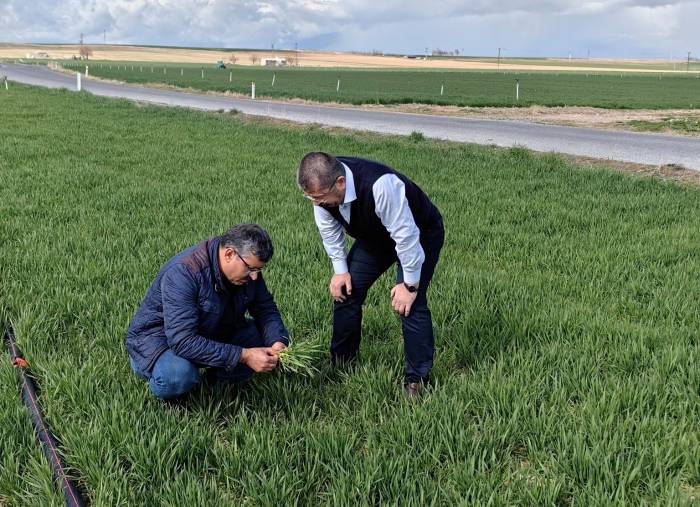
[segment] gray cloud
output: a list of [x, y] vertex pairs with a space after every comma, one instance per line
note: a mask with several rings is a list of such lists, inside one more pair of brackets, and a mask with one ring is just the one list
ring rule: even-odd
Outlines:
[[426, 48], [464, 49], [467, 54], [492, 54], [495, 47], [508, 47], [513, 54], [565, 55], [571, 52], [579, 56], [594, 48], [595, 56], [659, 57], [673, 51], [690, 50], [700, 52], [700, 37], [691, 19], [700, 19], [700, 0], [603, 0], [599, 1], [535, 0], [530, 2], [477, 0], [470, 2], [447, 0], [430, 3], [414, 0], [285, 0], [36, 0], [0, 0], [0, 40], [7, 42], [77, 42], [80, 33], [85, 33], [87, 42], [102, 43], [104, 31], [111, 43], [233, 47], [293, 47], [296, 42], [305, 48], [344, 50], [362, 50], [377, 49], [396, 52], [421, 52]]

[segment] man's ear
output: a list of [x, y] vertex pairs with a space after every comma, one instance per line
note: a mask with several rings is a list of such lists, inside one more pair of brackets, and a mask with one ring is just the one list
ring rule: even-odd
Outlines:
[[227, 263], [232, 261], [233, 258], [235, 254], [235, 251], [230, 247], [226, 247], [224, 250], [224, 259], [225, 259]]

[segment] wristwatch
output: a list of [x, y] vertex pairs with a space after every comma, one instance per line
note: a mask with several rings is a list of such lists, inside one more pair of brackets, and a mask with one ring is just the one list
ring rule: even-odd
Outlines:
[[407, 290], [411, 293], [413, 293], [417, 292], [418, 288], [418, 287], [414, 285], [410, 285], [404, 282], [404, 285]]

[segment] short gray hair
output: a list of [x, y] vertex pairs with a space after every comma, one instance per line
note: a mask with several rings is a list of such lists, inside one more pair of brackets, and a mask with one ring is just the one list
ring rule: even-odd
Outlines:
[[329, 188], [333, 185], [339, 176], [345, 176], [345, 169], [342, 163], [333, 156], [323, 152], [311, 152], [304, 156], [300, 163], [297, 175], [297, 182], [299, 187], [303, 190], [308, 190], [315, 186], [319, 189]]
[[252, 255], [261, 261], [266, 263], [272, 258], [274, 251], [271, 238], [267, 232], [263, 228], [256, 224], [237, 224], [220, 237], [220, 247], [227, 248], [234, 248], [240, 256], [248, 256]]

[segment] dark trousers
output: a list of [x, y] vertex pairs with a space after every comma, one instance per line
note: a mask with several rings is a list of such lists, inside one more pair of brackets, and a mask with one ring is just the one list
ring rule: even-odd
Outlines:
[[[377, 245], [361, 240], [356, 240], [350, 250], [348, 257], [348, 264], [352, 287], [352, 294], [343, 302], [334, 302], [333, 335], [331, 345], [331, 353], [334, 360], [348, 361], [354, 359], [358, 354], [361, 338], [362, 307], [370, 287], [392, 264], [397, 263], [397, 283], [403, 283], [403, 271], [393, 245]], [[421, 231], [420, 242], [425, 254], [425, 259], [422, 266], [419, 289], [408, 317], [401, 316], [405, 355], [405, 378], [406, 382], [427, 381], [429, 372], [432, 366], [434, 351], [434, 340], [431, 315], [427, 300], [427, 293], [444, 241], [444, 228], [441, 218], [436, 220], [434, 227]]]
[[[132, 370], [142, 379], [148, 382], [151, 392], [160, 399], [169, 399], [177, 397], [192, 389], [200, 380], [199, 369], [207, 366], [195, 363], [176, 355], [172, 349], [167, 349], [160, 355], [151, 372], [140, 371], [133, 360], [130, 360]], [[206, 375], [210, 378], [219, 381], [237, 383], [247, 381], [255, 373], [247, 366], [240, 363], [231, 370], [226, 370], [222, 368], [209, 368]], [[256, 327], [251, 321], [247, 326], [237, 330], [225, 341], [245, 348], [260, 347], [265, 345]]]

